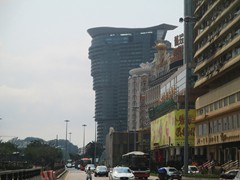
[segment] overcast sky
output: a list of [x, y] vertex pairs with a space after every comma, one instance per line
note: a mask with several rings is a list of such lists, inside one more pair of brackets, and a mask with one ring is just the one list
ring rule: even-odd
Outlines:
[[141, 28], [155, 26], [164, 23], [178, 26], [177, 29], [168, 32], [166, 39], [173, 43], [175, 36], [183, 32], [183, 24], [179, 23], [179, 18], [183, 16], [183, 0], [67, 0], [0, 0], [0, 118], [3, 118], [0, 122], [0, 139], [8, 139], [13, 137], [17, 137], [23, 139], [30, 136], [42, 138], [46, 140], [56, 139], [57, 135], [59, 139], [65, 139], [66, 131], [66, 124], [64, 120], [71, 120], [68, 124], [68, 132], [72, 133], [71, 138], [71, 142], [81, 148], [83, 144], [83, 124], [87, 125], [85, 129], [85, 144], [95, 139], [94, 133], [95, 129], [94, 119], [95, 99], [95, 95], [92, 89], [91, 64], [88, 58], [88, 49], [91, 43], [91, 37], [87, 34], [87, 29], [100, 26], [135, 28]]

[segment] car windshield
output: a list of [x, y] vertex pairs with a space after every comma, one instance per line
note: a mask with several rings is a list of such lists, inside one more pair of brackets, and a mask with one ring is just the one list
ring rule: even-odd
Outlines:
[[129, 168], [117, 168], [113, 170], [117, 172], [120, 173], [130, 173], [131, 172]]
[[227, 173], [227, 174], [236, 176], [239, 171], [231, 171]]
[[107, 167], [103, 166], [100, 166], [96, 168], [99, 170], [107, 170]]
[[197, 167], [190, 167], [191, 171], [198, 171]]
[[176, 172], [178, 171], [174, 168], [169, 168], [169, 172]]

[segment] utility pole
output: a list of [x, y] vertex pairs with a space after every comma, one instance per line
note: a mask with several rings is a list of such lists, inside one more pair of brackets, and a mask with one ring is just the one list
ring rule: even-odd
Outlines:
[[71, 137], [72, 133], [70, 131], [69, 133], [69, 143], [70, 141], [69, 153], [71, 153]]
[[68, 122], [70, 122], [70, 120], [65, 120], [66, 126], [66, 133], [65, 146], [65, 162], [67, 162], [67, 154], [68, 153], [67, 150], [68, 152], [67, 148], [68, 150], [67, 143], [67, 132], [68, 126]]
[[96, 142], [97, 144], [96, 131], [96, 124], [97, 122], [95, 120], [95, 137], [94, 150], [94, 163], [96, 166], [96, 155], [97, 145]]
[[83, 155], [85, 155], [85, 127], [88, 125], [84, 124], [82, 125], [83, 127]]
[[185, 108], [184, 133], [184, 174], [187, 174], [188, 172], [188, 162], [189, 156], [188, 158], [189, 152], [188, 133], [188, 127], [189, 119], [188, 121], [189, 101], [189, 89], [190, 87], [189, 82], [189, 78], [191, 71], [190, 72], [191, 68], [190, 66], [193, 56], [193, 17], [192, 0], [184, 0], [184, 18], [182, 19], [184, 22], [184, 59], [186, 66], [186, 80], [185, 99]]

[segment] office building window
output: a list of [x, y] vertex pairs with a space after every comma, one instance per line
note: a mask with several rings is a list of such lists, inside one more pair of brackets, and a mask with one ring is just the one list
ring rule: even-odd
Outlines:
[[227, 106], [228, 104], [228, 97], [224, 98], [224, 106]]
[[234, 94], [230, 96], [229, 97], [229, 104], [235, 103], [236, 99], [235, 98], [235, 94]]
[[212, 134], [213, 132], [213, 122], [211, 120], [209, 123], [209, 134]]
[[206, 106], [205, 109], [205, 113], [208, 113], [209, 111], [209, 106]]
[[238, 128], [240, 128], [240, 112], [238, 112]]
[[213, 132], [216, 133], [218, 131], [217, 126], [218, 128], [217, 124], [217, 120], [214, 120], [213, 125]]
[[240, 101], [240, 92], [238, 92], [237, 95], [237, 101]]
[[237, 124], [237, 114], [234, 114], [233, 117], [233, 129], [236, 129], [238, 127]]
[[222, 108], [223, 104], [222, 102], [224, 101], [220, 100], [219, 103], [219, 108]]
[[203, 125], [203, 135], [207, 135], [207, 124], [205, 122]]
[[214, 105], [214, 109], [217, 110], [218, 108], [219, 102], [215, 102]]
[[222, 118], [218, 119], [218, 131], [221, 132], [222, 130]]
[[213, 104], [210, 104], [210, 112], [213, 111]]
[[198, 127], [198, 135], [201, 136], [202, 136], [202, 124], [199, 124]]
[[222, 129], [223, 131], [227, 130], [227, 117], [224, 117], [223, 120], [223, 124], [222, 128], [224, 129]]
[[228, 130], [231, 130], [232, 128], [232, 123], [233, 125], [232, 120], [232, 115], [229, 115], [228, 118]]
[[203, 108], [199, 109], [201, 110], [198, 110], [198, 115], [202, 115], [203, 113]]

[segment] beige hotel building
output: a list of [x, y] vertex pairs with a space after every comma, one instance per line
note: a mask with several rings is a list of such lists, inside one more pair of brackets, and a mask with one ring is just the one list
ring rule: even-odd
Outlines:
[[206, 152], [208, 160], [215, 160], [221, 164], [226, 162], [240, 160], [240, 0], [200, 0], [195, 1], [194, 16], [198, 19], [194, 25], [194, 58], [193, 60], [195, 65], [194, 72], [198, 77], [197, 81], [195, 82], [194, 89], [201, 93], [196, 101], [195, 140], [196, 154], [202, 151]]

